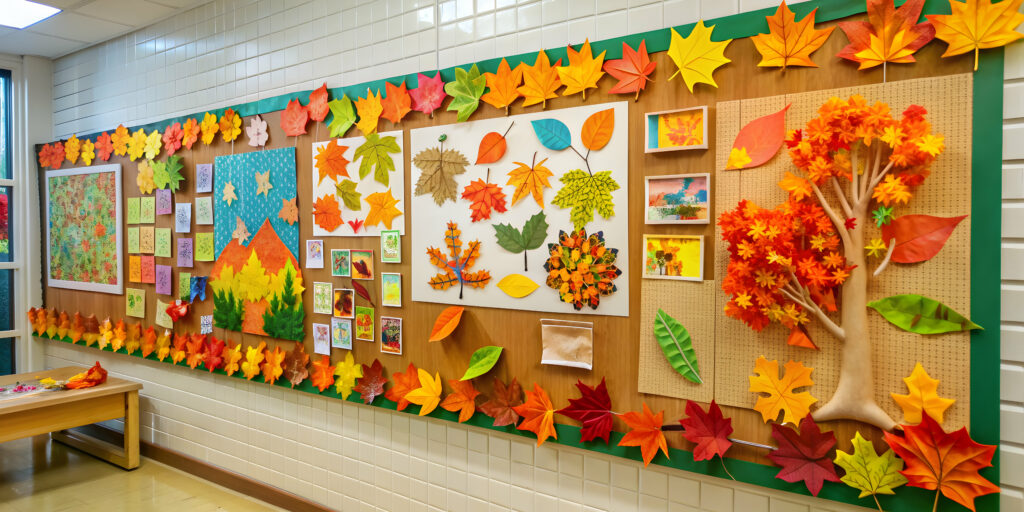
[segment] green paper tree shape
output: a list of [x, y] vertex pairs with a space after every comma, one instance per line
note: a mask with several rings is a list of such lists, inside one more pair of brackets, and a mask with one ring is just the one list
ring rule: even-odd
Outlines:
[[274, 295], [266, 311], [263, 315], [263, 329], [269, 336], [281, 339], [297, 341], [302, 341], [305, 336], [304, 327], [305, 311], [302, 305], [301, 294], [295, 293], [296, 277], [296, 272], [289, 259], [284, 268], [284, 282], [282, 290]]

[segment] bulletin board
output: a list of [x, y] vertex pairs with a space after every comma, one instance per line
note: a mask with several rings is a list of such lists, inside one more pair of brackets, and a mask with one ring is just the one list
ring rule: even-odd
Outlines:
[[[935, 131], [945, 134], [948, 148], [907, 210], [935, 215], [970, 214], [927, 275], [922, 269], [900, 269], [897, 279], [928, 288], [902, 291], [943, 296], [945, 303], [986, 329], [921, 341], [917, 335], [903, 334], [875, 351], [877, 400], [896, 418], [899, 413], [888, 392], [905, 392], [901, 382], [918, 359], [957, 401], [948, 412], [946, 427], [968, 426], [976, 442], [998, 443], [998, 383], [986, 376], [998, 371], [998, 265], [976, 254], [999, 254], [999, 137], [984, 136], [998, 131], [1001, 108], [1002, 50], [981, 52], [978, 71], [972, 73], [972, 55], [941, 59], [945, 45], [936, 40], [915, 53], [916, 63], [857, 71], [857, 65], [834, 57], [848, 42], [837, 29], [815, 55], [816, 68], [758, 68], [760, 56], [749, 36], [765, 31], [769, 9], [716, 20], [715, 39], [735, 38], [724, 54], [732, 61], [714, 72], [717, 89], [699, 84], [691, 94], [678, 79], [667, 81], [676, 67], [665, 52], [670, 32], [663, 30], [592, 43], [595, 53], [607, 50], [606, 59], [620, 58], [623, 42], [635, 48], [644, 39], [656, 67], [653, 80], [637, 98], [609, 93], [610, 76], [582, 102], [578, 95], [548, 99], [545, 106], [513, 104], [510, 114], [557, 118], [563, 109], [613, 107], [625, 117], [626, 198], [616, 204], [616, 213], [628, 219], [628, 235], [619, 250], [627, 256], [615, 302], [589, 314], [480, 306], [472, 297], [425, 302], [412, 279], [426, 255], [412, 249], [417, 237], [440, 237], [446, 218], [438, 216], [414, 194], [416, 137], [459, 134], [456, 113], [438, 110], [431, 116], [413, 111], [397, 124], [381, 119], [377, 131], [401, 137], [402, 157], [397, 167], [404, 178], [397, 229], [403, 230], [401, 263], [380, 262], [380, 237], [338, 236], [314, 232], [315, 144], [331, 140], [326, 122], [309, 122], [306, 135], [285, 136], [279, 119], [289, 99], [307, 100], [308, 92], [233, 106], [245, 127], [256, 113], [268, 124], [269, 141], [263, 149], [246, 146], [245, 138], [180, 150], [185, 179], [173, 202], [195, 204], [198, 197], [219, 196], [223, 191], [196, 192], [195, 168], [226, 155], [294, 148], [299, 236], [298, 260], [302, 276], [306, 351], [314, 358], [313, 324], [330, 324], [330, 316], [312, 312], [314, 282], [331, 282], [335, 288], [349, 288], [349, 278], [332, 277], [329, 262], [331, 249], [373, 250], [374, 280], [361, 281], [373, 299], [376, 316], [403, 319], [403, 354], [381, 353], [380, 343], [354, 340], [351, 352], [356, 362], [369, 365], [378, 358], [390, 376], [412, 363], [446, 380], [460, 377], [476, 349], [491, 345], [505, 348], [496, 367], [474, 383], [483, 396], [492, 394], [492, 376], [507, 382], [514, 377], [529, 391], [535, 383], [547, 391], [557, 410], [577, 396], [577, 380], [593, 386], [605, 379], [614, 411], [664, 410], [666, 425], [684, 416], [685, 398], [706, 404], [714, 398], [732, 421], [734, 436], [754, 445], [735, 444], [728, 454], [729, 471], [737, 480], [807, 495], [804, 484], [779, 481], [763, 446], [774, 442], [760, 414], [750, 409], [758, 396], [746, 390], [758, 355], [783, 362], [795, 357], [816, 368], [814, 394], [825, 402], [835, 385], [836, 373], [828, 361], [837, 349], [824, 333], [811, 331], [823, 350], [814, 353], [786, 346], [784, 331], [768, 329], [758, 334], [722, 313], [725, 254], [714, 219], [742, 198], [755, 198], [769, 208], [786, 197], [776, 183], [790, 164], [784, 149], [762, 168], [724, 171], [734, 136], [745, 123], [790, 104], [785, 127], [801, 128], [829, 96], [863, 95], [870, 102], [889, 101], [895, 114], [917, 102], [932, 112]], [[682, 225], [644, 224], [645, 177], [708, 173], [710, 178], [709, 223]], [[703, 235], [703, 280], [688, 282], [643, 278], [643, 235]], [[692, 108], [707, 107], [707, 149], [646, 153], [646, 113]], [[542, 365], [541, 319], [594, 322], [593, 369]], [[650, 336], [657, 304], [684, 323], [694, 341], [704, 383], [698, 387], [677, 377]], [[126, 297], [46, 286], [44, 307], [116, 320], [125, 317]], [[611, 442], [581, 441], [578, 423], [556, 414], [557, 442], [639, 460], [639, 449], [616, 446], [628, 426], [616, 418]], [[670, 458], [658, 454], [653, 463], [729, 478], [718, 461], [694, 461], [689, 452], [695, 446], [676, 432], [666, 432]], [[801, 17], [816, 5], [818, 26], [833, 26], [836, 19], [865, 20], [863, 2], [810, 2], [793, 7]], [[852, 421], [830, 421], [820, 426], [835, 433], [838, 449], [848, 451], [858, 430], [884, 449], [880, 430]], [[446, 341], [427, 342], [436, 318], [451, 303], [467, 307], [460, 325]], [[931, 503], [934, 493], [903, 487], [894, 498], [880, 497], [887, 510], [915, 510]], [[137, 163], [114, 155], [107, 164], [121, 164], [123, 200], [139, 196]], [[401, 273], [402, 307], [381, 306], [381, 273]], [[253, 346], [261, 342], [291, 350], [294, 342], [214, 328], [213, 336]], [[200, 316], [212, 314], [213, 303], [207, 298], [174, 325], [174, 332], [200, 332]], [[146, 318], [125, 320], [151, 326], [156, 302], [179, 296], [177, 278], [171, 296], [156, 296], [154, 285], [126, 284], [146, 291]], [[850, 487], [828, 483], [818, 497], [868, 506]], [[384, 80], [329, 90], [332, 98], [365, 96], [367, 88], [384, 91]], [[506, 126], [505, 111], [482, 104], [469, 120]], [[324, 268], [305, 267], [306, 240], [323, 240]], [[515, 427], [492, 427], [491, 419], [478, 412], [468, 424], [521, 434]], [[214, 232], [214, 226], [192, 224], [190, 234], [172, 233], [172, 248], [179, 238]], [[196, 261], [188, 271], [194, 276], [210, 276], [215, 263]], [[419, 233], [410, 217], [422, 215], [435, 225], [430, 233]], [[977, 499], [979, 510], [997, 510], [998, 494]], [[174, 229], [174, 215], [157, 215], [153, 227]], [[533, 64], [536, 54], [508, 56], [509, 64]], [[491, 169], [504, 175], [514, 167], [508, 156]], [[878, 315], [869, 316], [874, 330], [893, 332]], [[945, 3], [928, 1], [924, 12], [949, 12]], [[499, 59], [477, 63], [482, 71], [497, 71]], [[567, 57], [565, 48], [546, 50], [552, 61]], [[438, 409], [430, 416], [455, 421], [458, 415]], [[555, 232], [572, 227], [565, 219], [549, 222]], [[386, 80], [414, 86], [416, 75]], [[141, 127], [161, 130], [179, 118]], [[381, 397], [373, 405], [395, 409], [396, 404]], [[332, 350], [331, 362], [339, 362], [348, 351]], [[340, 136], [362, 139], [355, 126]], [[307, 380], [296, 389], [318, 393]], [[981, 473], [998, 483], [995, 467]], [[447, 82], [455, 77], [451, 69], [440, 72]], [[174, 259], [159, 258], [158, 264], [174, 265]], [[542, 249], [530, 263], [541, 265]], [[691, 25], [677, 28], [682, 35], [691, 32]], [[932, 271], [947, 276], [942, 280], [931, 279]], [[338, 398], [332, 387], [320, 394]]]

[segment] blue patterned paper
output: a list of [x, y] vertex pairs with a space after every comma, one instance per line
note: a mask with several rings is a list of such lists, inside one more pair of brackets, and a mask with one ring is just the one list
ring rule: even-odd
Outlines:
[[[223, 249], [231, 242], [236, 225], [236, 216], [242, 218], [251, 235], [245, 244], [251, 241], [265, 221], [269, 219], [279, 238], [297, 260], [299, 244], [299, 222], [290, 225], [278, 216], [284, 201], [295, 198], [297, 193], [295, 148], [282, 149], [255, 151], [233, 155], [215, 157], [214, 191], [214, 226], [215, 252], [218, 257]], [[264, 173], [269, 170], [272, 188], [267, 195], [257, 193], [256, 172]], [[236, 200], [229, 206], [223, 199], [224, 186], [230, 182], [235, 188]]]

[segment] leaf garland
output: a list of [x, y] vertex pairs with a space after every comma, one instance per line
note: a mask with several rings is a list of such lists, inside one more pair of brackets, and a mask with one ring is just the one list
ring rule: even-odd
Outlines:
[[554, 426], [553, 416], [555, 411], [547, 392], [535, 383], [533, 391], [526, 390], [526, 401], [520, 405], [512, 407], [515, 413], [524, 419], [516, 428], [520, 430], [532, 431], [537, 437], [537, 447], [541, 446], [548, 437], [557, 438], [557, 432]]
[[334, 381], [336, 392], [344, 399], [348, 399], [352, 392], [357, 380], [362, 377], [362, 369], [361, 365], [355, 363], [351, 350], [346, 355], [344, 360], [337, 363], [334, 369]]
[[[286, 136], [298, 136], [306, 133], [306, 127], [309, 117], [309, 111], [304, 105], [303, 107], [298, 99], [293, 99], [288, 102], [285, 110], [281, 113], [280, 120], [280, 126]], [[205, 132], [204, 134], [204, 143], [205, 141]]]
[[780, 67], [784, 69], [788, 66], [797, 66], [818, 67], [810, 58], [810, 54], [822, 46], [833, 31], [834, 27], [819, 30], [814, 28], [816, 7], [799, 22], [795, 22], [795, 14], [783, 1], [777, 9], [774, 15], [766, 17], [770, 33], [754, 35], [751, 39], [762, 58], [758, 65], [760, 67]]
[[586, 102], [586, 89], [597, 88], [597, 84], [601, 77], [605, 74], [602, 70], [606, 50], [595, 58], [588, 39], [586, 39], [580, 50], [575, 50], [571, 45], [567, 47], [568, 66], [559, 66], [555, 68], [561, 82], [565, 87], [562, 92], [562, 96], [569, 96], [578, 93], [582, 93], [582, 100]]
[[401, 153], [401, 148], [398, 146], [396, 136], [381, 136], [377, 133], [368, 133], [365, 138], [365, 142], [355, 149], [354, 158], [361, 159], [359, 171], [360, 179], [364, 179], [372, 170], [374, 174], [374, 179], [385, 186], [389, 186], [390, 173], [396, 169], [391, 153]]
[[308, 366], [310, 359], [309, 355], [305, 351], [304, 344], [300, 342], [296, 342], [292, 351], [287, 353], [282, 365], [282, 377], [290, 383], [293, 389], [302, 382], [309, 376]]
[[405, 81], [403, 81], [400, 86], [395, 86], [389, 82], [385, 82], [386, 96], [382, 103], [382, 109], [381, 116], [394, 124], [399, 123], [411, 110], [411, 97], [408, 92]]
[[601, 381], [596, 387], [590, 387], [578, 380], [576, 386], [580, 393], [580, 398], [569, 398], [569, 406], [556, 411], [559, 414], [581, 422], [581, 441], [585, 442], [594, 440], [599, 438], [604, 440], [607, 445], [610, 441], [610, 434], [613, 424], [615, 413], [611, 411], [611, 400], [606, 387], [605, 379], [603, 377]]
[[477, 65], [473, 64], [469, 71], [459, 68], [455, 69], [456, 80], [445, 84], [444, 91], [454, 99], [449, 104], [446, 110], [457, 112], [457, 122], [465, 122], [479, 106], [479, 101], [486, 88], [486, 78], [481, 75]]
[[453, 390], [440, 404], [442, 408], [451, 412], [459, 412], [458, 422], [462, 423], [473, 417], [476, 408], [475, 399], [480, 393], [473, 385], [472, 381], [464, 380], [448, 380], [449, 384]]
[[310, 93], [306, 107], [309, 113], [310, 119], [315, 122], [323, 122], [330, 111], [328, 100], [328, 90], [325, 82], [320, 87], [314, 90]]
[[664, 412], [662, 411], [655, 415], [644, 402], [640, 413], [631, 411], [621, 415], [622, 420], [632, 429], [619, 441], [618, 446], [640, 446], [642, 458], [646, 467], [657, 454], [659, 450], [669, 459], [669, 455], [666, 440], [662, 429]]
[[356, 121], [356, 115], [354, 106], [350, 98], [346, 94], [340, 99], [331, 100], [328, 104], [332, 119], [328, 126], [330, 137], [342, 137]]
[[420, 386], [404, 395], [404, 399], [411, 403], [416, 404], [421, 406], [418, 415], [424, 416], [430, 413], [439, 405], [442, 388], [440, 377], [436, 372], [432, 378], [429, 372], [422, 369], [418, 369], [417, 373]]
[[862, 70], [888, 63], [908, 63], [915, 62], [914, 53], [935, 37], [935, 26], [927, 21], [917, 23], [924, 5], [924, 0], [908, 0], [899, 8], [894, 8], [894, 0], [866, 0], [868, 21], [841, 21], [837, 25], [847, 36], [849, 43], [836, 56], [859, 63], [858, 69]]
[[647, 83], [651, 81], [651, 77], [656, 67], [656, 63], [651, 60], [646, 48], [646, 39], [643, 39], [636, 51], [626, 43], [622, 42], [622, 58], [606, 61], [603, 67], [604, 71], [619, 81], [610, 89], [608, 93], [619, 94], [634, 93], [634, 101], [638, 100], [640, 92], [646, 88]]
[[671, 34], [671, 40], [668, 55], [679, 69], [669, 77], [670, 81], [677, 75], [681, 77], [691, 93], [696, 84], [705, 83], [717, 88], [717, 84], [713, 77], [713, 72], [719, 67], [730, 62], [724, 55], [725, 49], [733, 39], [717, 42], [710, 40], [715, 26], [705, 27], [703, 20], [699, 20], [687, 38], [683, 38], [674, 28], [670, 28]]
[[375, 94], [367, 89], [367, 98], [357, 98], [355, 105], [359, 119], [355, 126], [367, 137], [376, 132], [379, 118], [383, 110], [379, 89]]

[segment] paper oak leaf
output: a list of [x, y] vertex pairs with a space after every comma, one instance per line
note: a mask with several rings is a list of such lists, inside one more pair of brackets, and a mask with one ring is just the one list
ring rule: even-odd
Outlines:
[[365, 221], [365, 227], [375, 226], [381, 223], [385, 225], [386, 229], [391, 229], [394, 218], [402, 215], [402, 211], [395, 206], [400, 201], [393, 197], [390, 187], [386, 192], [378, 192], [368, 195], [365, 199], [366, 203], [371, 207]]
[[507, 142], [504, 135], [497, 132], [488, 132], [481, 140], [478, 150], [478, 155], [474, 164], [480, 165], [492, 163], [497, 161], [503, 157], [507, 148]]
[[400, 86], [395, 86], [389, 82], [385, 82], [386, 90], [386, 96], [382, 103], [382, 109], [381, 116], [394, 124], [399, 123], [403, 117], [411, 111], [411, 97], [407, 90], [406, 83], [403, 81]]
[[436, 204], [440, 207], [447, 200], [455, 201], [457, 196], [457, 184], [453, 176], [465, 173], [469, 162], [463, 154], [455, 150], [449, 149], [443, 149], [443, 144], [437, 148], [428, 148], [421, 151], [413, 160], [414, 165], [420, 169], [421, 173], [414, 190], [415, 195], [431, 194]]
[[637, 50], [633, 50], [629, 45], [623, 42], [622, 59], [611, 60], [604, 62], [603, 70], [620, 81], [608, 91], [615, 94], [634, 94], [634, 101], [638, 100], [640, 91], [646, 88], [647, 83], [651, 81], [650, 77], [656, 67], [656, 63], [651, 60], [646, 48], [646, 41], [642, 40]]
[[296, 203], [297, 197], [289, 199], [282, 198], [282, 205], [277, 216], [290, 225], [294, 225], [294, 223], [298, 221], [298, 209]]
[[336, 186], [336, 194], [343, 199], [342, 200], [346, 208], [353, 211], [361, 211], [362, 207], [361, 202], [361, 193], [356, 191], [357, 183], [348, 179], [340, 181]]
[[315, 166], [318, 172], [318, 184], [327, 178], [337, 181], [338, 177], [349, 177], [347, 170], [347, 165], [351, 162], [343, 155], [349, 148], [339, 144], [337, 140], [333, 140], [324, 145], [317, 148], [317, 154], [315, 158]]
[[308, 354], [305, 351], [304, 345], [300, 342], [296, 342], [293, 350], [287, 353], [282, 365], [282, 377], [290, 383], [292, 388], [300, 384], [309, 376], [309, 372], [307, 368], [310, 359]]
[[412, 109], [423, 113], [432, 116], [433, 111], [440, 107], [446, 96], [444, 89], [444, 83], [438, 71], [432, 78], [422, 74], [417, 74], [417, 81], [418, 87], [409, 92], [412, 102]]
[[342, 224], [341, 212], [336, 197], [332, 194], [327, 194], [322, 197], [318, 198], [314, 205], [313, 214], [315, 223], [323, 229], [327, 231], [333, 231]]
[[522, 403], [522, 389], [514, 377], [507, 386], [499, 378], [495, 377], [493, 381], [493, 397], [489, 400], [480, 406], [481, 412], [494, 419], [493, 426], [502, 426], [513, 425], [518, 421], [519, 417], [514, 408]]
[[533, 391], [526, 391], [526, 401], [520, 405], [512, 407], [516, 414], [524, 419], [517, 427], [518, 430], [527, 430], [535, 433], [538, 439], [537, 446], [539, 447], [549, 436], [557, 440], [557, 432], [554, 426], [554, 409], [547, 392], [535, 383]]
[[259, 346], [250, 346], [246, 348], [245, 356], [240, 368], [247, 380], [251, 380], [260, 373], [260, 366], [263, 361], [264, 357], [265, 342], [260, 342]]
[[790, 483], [803, 482], [812, 495], [817, 496], [826, 480], [836, 482], [840, 481], [829, 453], [836, 444], [835, 435], [831, 432], [822, 433], [809, 414], [801, 420], [798, 431], [792, 428], [775, 423], [771, 424], [773, 437], [779, 446], [767, 455], [771, 460], [782, 468], [776, 477]]
[[298, 99], [292, 99], [287, 105], [286, 109], [281, 113], [280, 120], [280, 125], [283, 131], [286, 136], [297, 136], [307, 133], [305, 128], [309, 118], [309, 110], [304, 106], [302, 106]]
[[557, 91], [562, 85], [556, 68], [561, 65], [561, 58], [552, 66], [548, 57], [545, 52], [540, 50], [533, 66], [522, 65], [523, 73], [523, 85], [516, 90], [524, 97], [523, 107], [541, 103], [542, 108], [546, 108], [546, 100], [558, 97]]
[[457, 112], [457, 122], [465, 122], [479, 106], [479, 102], [486, 88], [486, 78], [481, 75], [477, 65], [473, 64], [471, 68], [467, 71], [461, 68], [455, 68], [455, 80], [446, 84], [444, 88], [445, 92], [453, 98], [446, 110]]
[[814, 28], [814, 20], [817, 9], [813, 10], [800, 21], [795, 21], [795, 15], [783, 1], [777, 9], [774, 15], [766, 17], [770, 33], [756, 35], [751, 38], [762, 59], [758, 65], [760, 67], [775, 67], [800, 66], [817, 67], [809, 55], [819, 48], [828, 38], [834, 27], [819, 30]]
[[790, 105], [786, 105], [781, 111], [757, 118], [743, 126], [734, 141], [727, 164], [726, 169], [741, 169], [757, 167], [769, 161], [781, 148], [786, 136], [785, 121], [785, 115]]
[[785, 364], [785, 376], [780, 380], [778, 370], [778, 360], [769, 361], [761, 355], [757, 360], [754, 371], [758, 375], [749, 377], [750, 385], [749, 391], [756, 393], [767, 393], [769, 396], [759, 396], [754, 409], [761, 413], [765, 423], [776, 419], [780, 411], [784, 412], [783, 423], [795, 423], [808, 414], [810, 405], [818, 401], [808, 392], [795, 392], [795, 389], [815, 384], [810, 375], [814, 368], [805, 367], [801, 362], [791, 361]]
[[578, 52], [571, 45], [567, 47], [568, 66], [559, 66], [555, 68], [562, 83], [565, 87], [562, 92], [562, 96], [569, 96], [578, 93], [582, 93], [583, 102], [586, 100], [586, 89], [597, 88], [597, 83], [604, 74], [602, 68], [606, 51], [594, 58], [588, 38]]
[[375, 359], [372, 365], [362, 364], [362, 376], [359, 380], [359, 383], [352, 389], [356, 392], [359, 393], [365, 404], [372, 404], [376, 397], [384, 394], [384, 386], [387, 382], [387, 378], [383, 377], [383, 367], [379, 360]]
[[973, 511], [975, 497], [998, 492], [1000, 488], [980, 475], [977, 471], [990, 466], [996, 447], [977, 443], [971, 439], [965, 427], [949, 434], [944, 432], [939, 424], [926, 414], [920, 426], [903, 426], [904, 437], [884, 431], [886, 442], [904, 462], [906, 468], [899, 472], [908, 480], [908, 486], [934, 490]]
[[288, 352], [283, 351], [279, 346], [275, 346], [274, 350], [266, 349], [264, 355], [264, 361], [261, 368], [265, 383], [272, 384], [283, 374], [282, 364]]
[[366, 136], [376, 132], [379, 119], [383, 109], [379, 90], [375, 95], [368, 89], [366, 98], [356, 98], [355, 105], [359, 119], [355, 126]]
[[374, 174], [374, 179], [385, 186], [389, 186], [389, 173], [395, 170], [394, 161], [390, 155], [394, 153], [401, 153], [401, 149], [398, 145], [395, 136], [381, 136], [376, 133], [371, 133], [366, 136], [365, 142], [355, 149], [354, 158], [361, 159], [359, 171], [360, 179], [364, 179], [372, 170]]
[[956, 227], [966, 216], [944, 218], [926, 215], [905, 215], [893, 218], [888, 224], [882, 226], [882, 239], [887, 245], [895, 238], [896, 244], [891, 256], [891, 261], [898, 263], [915, 263], [929, 260], [938, 254]]
[[268, 127], [267, 122], [257, 115], [250, 119], [250, 125], [246, 127], [245, 131], [248, 138], [248, 145], [252, 147], [262, 147], [267, 143], [269, 136], [267, 131]]
[[725, 418], [720, 408], [713, 399], [706, 413], [698, 403], [688, 399], [685, 409], [687, 417], [679, 421], [684, 428], [684, 437], [689, 441], [695, 444], [693, 455], [695, 461], [710, 460], [717, 456], [722, 459], [733, 443], [729, 438], [733, 431], [730, 418]]
[[694, 85], [701, 83], [705, 83], [717, 88], [717, 84], [713, 77], [713, 72], [719, 67], [732, 61], [724, 56], [724, 50], [732, 40], [717, 42], [710, 40], [715, 25], [706, 28], [701, 19], [685, 39], [671, 27], [671, 40], [668, 55], [676, 65], [678, 70], [670, 76], [669, 81], [679, 74], [692, 94]]
[[421, 406], [419, 413], [420, 416], [425, 416], [434, 410], [440, 403], [440, 396], [442, 392], [442, 386], [440, 378], [436, 372], [432, 378], [428, 372], [422, 369], [418, 369], [418, 378], [420, 386], [406, 394], [404, 398], [409, 402]]
[[928, 21], [917, 23], [924, 4], [924, 0], [908, 0], [899, 8], [894, 8], [894, 0], [867, 0], [868, 21], [844, 21], [837, 24], [846, 35], [850, 43], [839, 52], [838, 57], [857, 62], [860, 70], [866, 69], [890, 62], [895, 63], [908, 63], [915, 62], [914, 53], [935, 37], [935, 27]]
[[485, 72], [484, 76], [489, 90], [480, 99], [496, 108], [505, 110], [505, 114], [509, 115], [509, 108], [514, 101], [523, 95], [518, 90], [523, 78], [523, 64], [517, 65], [515, 69], [511, 69], [506, 59], [502, 58], [496, 73]]
[[906, 395], [891, 393], [892, 398], [904, 410], [904, 424], [915, 425], [921, 423], [923, 414], [927, 414], [941, 424], [945, 410], [954, 404], [955, 400], [941, 397], [936, 393], [940, 381], [930, 377], [921, 364], [917, 363], [911, 375], [903, 379], [909, 391]]
[[326, 83], [323, 83], [320, 87], [314, 90], [310, 93], [306, 107], [309, 113], [310, 119], [315, 122], [323, 122], [330, 111], [328, 101], [328, 93]]
[[541, 247], [547, 237], [549, 226], [546, 221], [546, 216], [542, 210], [528, 219], [521, 230], [514, 227], [510, 224], [493, 224], [498, 245], [514, 254], [522, 252], [524, 256], [524, 272], [528, 271], [527, 251]]
[[853, 450], [850, 454], [839, 449], [836, 453], [835, 464], [844, 469], [846, 474], [840, 479], [845, 484], [860, 491], [859, 498], [881, 494], [894, 495], [893, 489], [907, 483], [907, 479], [900, 473], [904, 466], [903, 461], [895, 457], [895, 452], [891, 448], [881, 455], [877, 454], [873, 444], [862, 437], [858, 431], [852, 441]]
[[937, 38], [946, 42], [948, 46], [942, 57], [949, 57], [974, 51], [974, 70], [978, 70], [978, 59], [980, 50], [1004, 46], [1024, 36], [1015, 30], [1024, 20], [1024, 14], [1019, 12], [1023, 0], [1004, 0], [994, 4], [989, 0], [968, 0], [961, 2], [949, 0], [951, 15], [925, 15], [935, 28]]
[[554, 174], [544, 164], [547, 159], [543, 159], [539, 162], [534, 161], [533, 165], [528, 165], [522, 162], [514, 162], [518, 167], [508, 173], [509, 179], [506, 184], [514, 186], [515, 190], [510, 205], [514, 205], [520, 200], [531, 194], [535, 201], [543, 210], [544, 206], [543, 189], [551, 187], [549, 179]]
[[464, 308], [460, 306], [449, 306], [442, 311], [435, 320], [429, 339], [430, 342], [441, 341], [450, 335], [460, 323]]
[[472, 417], [476, 409], [475, 400], [480, 393], [473, 385], [472, 381], [448, 380], [449, 384], [453, 390], [440, 404], [442, 408], [451, 412], [459, 412], [459, 423], [463, 423]]
[[506, 208], [505, 195], [499, 185], [487, 182], [481, 179], [476, 179], [464, 188], [461, 198], [470, 201], [471, 221], [474, 222], [490, 219], [492, 210], [498, 212], [505, 212]]
[[480, 244], [479, 240], [470, 241], [464, 245], [460, 238], [461, 234], [457, 224], [453, 222], [448, 222], [444, 236], [447, 255], [439, 248], [429, 247], [427, 251], [431, 263], [442, 271], [429, 279], [428, 283], [431, 288], [442, 291], [446, 290], [457, 284], [459, 285], [459, 298], [462, 299], [465, 286], [473, 288], [484, 288], [492, 278], [488, 270], [470, 271], [480, 256]]
[[590, 387], [578, 380], [576, 386], [581, 394], [580, 398], [569, 398], [570, 405], [555, 412], [581, 422], [581, 441], [590, 441], [600, 438], [609, 443], [609, 437], [615, 415], [611, 410], [611, 400], [606, 387], [605, 379], [603, 377], [601, 381], [596, 387]]
[[575, 169], [564, 173], [559, 180], [563, 185], [551, 202], [555, 206], [571, 209], [570, 214], [570, 219], [576, 230], [583, 229], [589, 222], [593, 221], [595, 210], [602, 218], [609, 219], [614, 216], [614, 204], [611, 193], [618, 190], [620, 186], [611, 175], [611, 171], [600, 171], [592, 174], [581, 169]]
[[311, 377], [311, 382], [321, 393], [334, 383], [334, 367], [331, 363], [329, 356], [323, 354], [320, 359], [314, 361], [312, 365], [313, 371]]
[[418, 372], [416, 367], [413, 363], [409, 363], [406, 373], [399, 372], [392, 374], [392, 387], [386, 391], [385, 396], [388, 400], [396, 402], [398, 411], [402, 411], [411, 403], [405, 397], [407, 393], [419, 387]]
[[336, 391], [343, 399], [348, 399], [358, 379], [362, 377], [362, 369], [361, 365], [355, 363], [355, 361], [350, 350], [343, 361], [339, 361], [334, 369], [334, 374], [335, 378], [334, 382]]
[[352, 102], [346, 95], [339, 99], [331, 100], [328, 105], [332, 115], [332, 119], [328, 126], [330, 137], [342, 137], [355, 122], [356, 118], [355, 110]]
[[625, 434], [617, 446], [640, 446], [642, 458], [646, 467], [656, 455], [660, 449], [668, 459], [667, 443], [662, 429], [664, 412], [659, 412], [656, 416], [644, 402], [642, 412], [628, 412], [621, 415], [621, 419], [632, 429]]

